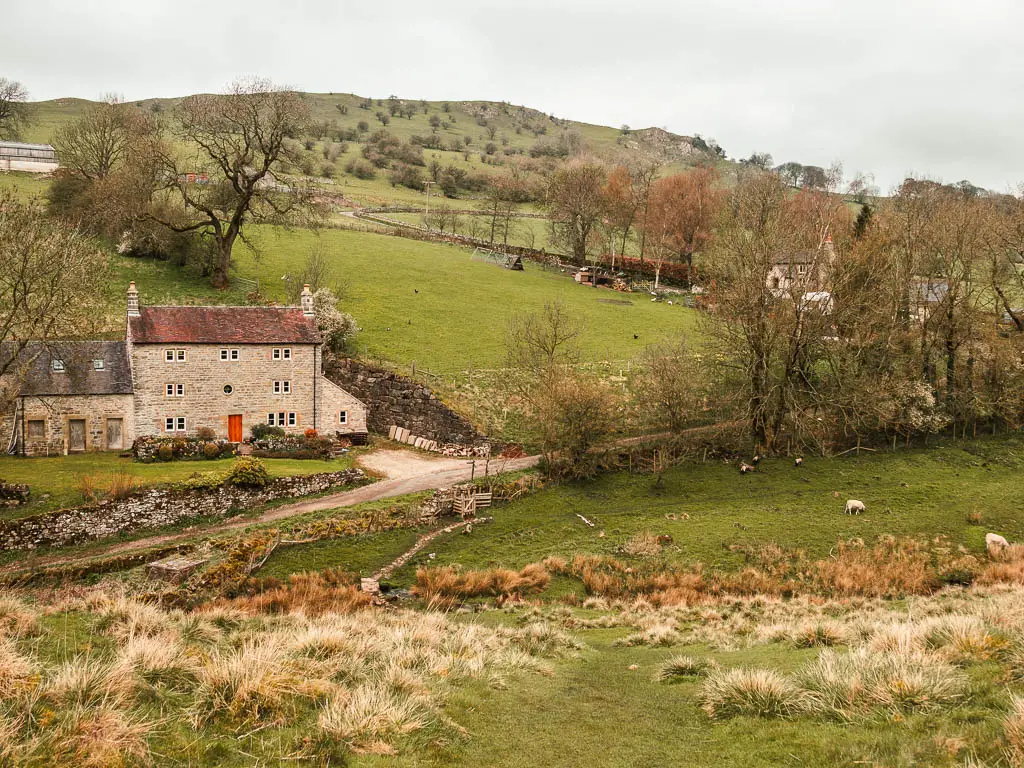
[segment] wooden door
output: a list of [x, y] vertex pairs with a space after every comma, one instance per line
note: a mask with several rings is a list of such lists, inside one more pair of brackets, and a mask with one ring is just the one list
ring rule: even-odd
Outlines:
[[242, 417], [241, 413], [236, 415], [229, 415], [228, 420], [228, 437], [230, 442], [237, 443], [242, 442]]
[[68, 451], [86, 451], [86, 423], [84, 419], [70, 419], [68, 422]]
[[123, 420], [119, 418], [111, 418], [107, 420], [106, 439], [106, 446], [108, 450], [123, 450], [124, 446], [123, 429]]

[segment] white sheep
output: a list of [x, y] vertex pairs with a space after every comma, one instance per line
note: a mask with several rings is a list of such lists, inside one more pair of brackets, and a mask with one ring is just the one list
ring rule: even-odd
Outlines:
[[844, 512], [847, 514], [862, 514], [866, 509], [865, 505], [861, 500], [849, 499], [846, 503]]
[[744, 462], [741, 462], [740, 467], [739, 465], [739, 470], [741, 474], [746, 474], [755, 471], [755, 467]]
[[995, 558], [1006, 548], [1009, 547], [1009, 543], [1005, 538], [998, 534], [992, 533], [987, 533], [985, 539], [986, 549], [990, 557]]

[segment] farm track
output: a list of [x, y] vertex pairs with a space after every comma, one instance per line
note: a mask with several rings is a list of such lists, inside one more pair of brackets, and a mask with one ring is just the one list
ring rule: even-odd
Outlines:
[[[259, 515], [206, 526], [195, 526], [186, 531], [152, 536], [90, 549], [88, 553], [56, 554], [0, 567], [0, 573], [12, 573], [28, 569], [34, 570], [54, 566], [73, 566], [104, 558], [121, 556], [135, 552], [187, 542], [196, 538], [216, 535], [257, 525], [266, 524], [314, 512], [349, 507], [364, 503], [445, 487], [470, 480], [474, 474], [480, 476], [484, 461], [477, 459], [475, 472], [472, 461], [464, 461], [453, 467], [447, 461], [438, 469], [411, 475], [400, 475], [346, 491], [275, 507]], [[493, 473], [516, 471], [535, 467], [540, 456], [530, 456], [522, 458], [490, 461]]]

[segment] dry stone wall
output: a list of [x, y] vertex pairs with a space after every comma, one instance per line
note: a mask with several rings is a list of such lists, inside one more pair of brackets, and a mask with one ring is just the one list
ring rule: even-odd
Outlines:
[[368, 480], [361, 469], [349, 469], [344, 471], [278, 478], [262, 488], [223, 486], [210, 489], [182, 489], [170, 487], [148, 489], [120, 500], [107, 500], [85, 506], [14, 520], [0, 521], [0, 551], [30, 550], [47, 547], [65, 546], [115, 535], [124, 531], [161, 527], [198, 517], [223, 517], [236, 511], [247, 510], [278, 499], [307, 496], [346, 486], [362, 485]]
[[483, 446], [489, 444], [488, 438], [478, 432], [468, 420], [453, 411], [437, 398], [429, 388], [412, 379], [350, 359], [331, 361], [325, 368], [327, 377], [364, 402], [369, 404], [367, 423], [369, 430], [387, 436], [392, 426], [399, 426], [409, 434], [440, 444], [455, 444], [465, 446]]

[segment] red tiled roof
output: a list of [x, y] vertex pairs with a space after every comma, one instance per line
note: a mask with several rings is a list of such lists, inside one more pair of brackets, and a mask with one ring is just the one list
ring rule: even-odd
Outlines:
[[290, 307], [216, 307], [159, 306], [155, 307], [141, 307], [139, 316], [129, 316], [128, 321], [130, 337], [133, 343], [175, 343], [254, 344], [289, 343], [294, 344], [319, 344], [323, 340], [313, 318], [305, 316], [300, 308]]

